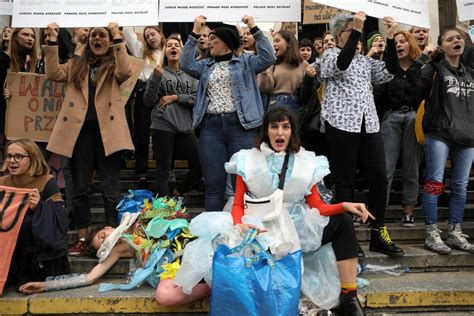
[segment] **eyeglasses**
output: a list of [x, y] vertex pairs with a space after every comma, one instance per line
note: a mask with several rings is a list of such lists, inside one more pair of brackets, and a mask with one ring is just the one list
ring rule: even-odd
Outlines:
[[14, 154], [7, 154], [6, 156], [6, 160], [9, 161], [13, 158], [16, 163], [18, 163], [22, 161], [24, 157], [29, 157], [31, 156], [20, 154], [21, 153], [18, 153]]
[[347, 32], [352, 32], [353, 30], [353, 28], [351, 28], [349, 29], [344, 30], [340, 33]]

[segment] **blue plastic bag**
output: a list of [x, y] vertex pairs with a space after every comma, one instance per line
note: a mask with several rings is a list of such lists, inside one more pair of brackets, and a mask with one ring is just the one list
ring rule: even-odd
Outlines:
[[142, 189], [137, 189], [135, 190], [128, 190], [128, 192], [119, 202], [116, 208], [118, 213], [117, 216], [117, 222], [120, 223], [122, 217], [125, 212], [135, 213], [141, 211], [144, 206], [144, 200], [146, 199], [152, 201], [153, 197], [153, 193], [151, 191]]
[[[238, 316], [249, 315], [266, 315], [279, 316], [298, 315], [298, 309], [301, 281], [301, 250], [288, 255], [278, 261], [265, 251], [255, 239], [257, 235], [256, 230], [249, 230], [242, 243], [237, 247], [230, 249], [225, 245], [219, 245], [214, 253], [213, 262], [213, 279], [211, 297], [210, 315], [234, 315]], [[250, 251], [252, 255], [246, 256]]]

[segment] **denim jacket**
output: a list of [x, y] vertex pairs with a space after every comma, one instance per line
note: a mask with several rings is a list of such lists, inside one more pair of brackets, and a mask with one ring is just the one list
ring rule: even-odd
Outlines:
[[[242, 54], [239, 56], [233, 56], [229, 64], [229, 70], [231, 75], [233, 86], [233, 94], [236, 100], [236, 107], [239, 120], [242, 125], [245, 129], [251, 129], [261, 125], [264, 111], [256, 79], [256, 75], [265, 70], [275, 63], [275, 54], [272, 45], [264, 35], [262, 31], [258, 30], [254, 35], [258, 54], [253, 55], [247, 54]], [[211, 58], [197, 61], [195, 60], [196, 48], [198, 40], [194, 36], [190, 35], [182, 51], [180, 62], [181, 68], [190, 75], [199, 80], [197, 95], [193, 115], [193, 123], [194, 127], [199, 126], [205, 114], [209, 101], [206, 93], [208, 81], [216, 60]]]

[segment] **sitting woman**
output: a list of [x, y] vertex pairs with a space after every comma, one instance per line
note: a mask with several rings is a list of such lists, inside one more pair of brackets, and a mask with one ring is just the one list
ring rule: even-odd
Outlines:
[[[264, 116], [263, 127], [257, 140], [257, 146], [249, 150], [242, 150], [235, 154], [226, 166], [227, 172], [237, 174], [236, 192], [232, 213], [234, 224], [239, 226], [244, 233], [253, 225], [242, 224], [242, 218], [246, 212], [244, 205], [244, 193], [255, 198], [261, 198], [272, 194], [278, 187], [280, 173], [285, 174], [283, 190], [283, 206], [290, 212], [294, 226], [287, 229], [296, 233], [283, 242], [292, 243], [295, 247], [287, 248], [287, 253], [301, 247], [304, 251], [313, 252], [321, 246], [332, 242], [341, 284], [340, 307], [343, 315], [363, 315], [356, 293], [356, 279], [357, 251], [355, 233], [350, 216], [343, 214], [349, 212], [361, 217], [364, 222], [371, 216], [363, 204], [346, 202], [334, 205], [326, 205], [321, 199], [316, 185], [329, 171], [327, 159], [322, 156], [316, 157], [313, 152], [307, 151], [300, 147], [294, 115], [292, 111], [284, 107], [276, 107], [269, 110]], [[176, 286], [172, 280], [162, 280], [157, 289], [157, 300], [162, 305], [178, 305], [191, 302], [195, 298], [204, 296], [206, 284], [198, 284], [190, 295], [184, 294], [181, 287]], [[304, 236], [294, 231], [302, 224], [310, 227], [310, 232], [320, 229], [321, 235]], [[319, 227], [308, 218], [320, 215], [325, 223]], [[300, 205], [309, 212], [315, 212], [305, 217], [296, 214], [301, 208], [295, 205]], [[282, 173], [285, 157], [289, 155], [286, 172]], [[272, 244], [269, 249], [283, 249], [278, 244]], [[268, 237], [273, 238], [276, 234], [269, 230]], [[302, 281], [305, 282], [306, 270]], [[304, 243], [309, 241], [313, 246]], [[279, 255], [285, 255], [281, 250]]]
[[20, 139], [10, 142], [5, 149], [5, 158], [2, 171], [8, 171], [9, 175], [0, 178], [0, 185], [18, 188], [32, 189], [28, 200], [29, 206], [20, 228], [19, 236], [11, 263], [11, 267], [7, 283], [17, 287], [29, 281], [43, 281], [48, 276], [53, 276], [71, 272], [67, 256], [67, 245], [68, 218], [58, 186], [54, 178], [49, 173], [49, 168], [38, 147], [34, 142], [26, 139]]

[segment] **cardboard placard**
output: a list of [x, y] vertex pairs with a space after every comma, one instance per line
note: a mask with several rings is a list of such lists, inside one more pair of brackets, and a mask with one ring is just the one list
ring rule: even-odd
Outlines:
[[30, 73], [19, 73], [9, 72], [6, 81], [6, 88], [10, 89], [12, 94], [11, 98], [7, 100], [6, 121], [5, 132], [7, 139], [14, 140], [12, 139], [27, 138], [39, 142], [48, 142], [51, 133], [62, 105], [65, 92], [66, 84], [47, 80], [45, 75]]
[[314, 2], [310, 0], [305, 0], [304, 3], [303, 25], [312, 24], [324, 24], [328, 23], [335, 16], [341, 14], [347, 13], [351, 13], [351, 12], [344, 10], [319, 4]]

